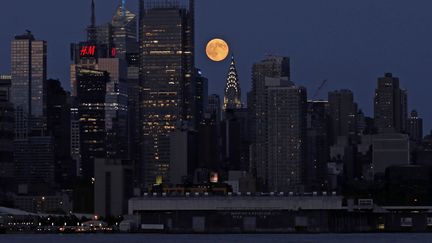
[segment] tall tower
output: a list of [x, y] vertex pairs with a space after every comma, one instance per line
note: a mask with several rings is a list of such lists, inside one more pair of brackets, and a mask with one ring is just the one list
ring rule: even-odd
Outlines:
[[307, 106], [307, 95], [306, 88], [297, 86], [293, 86], [281, 79], [279, 84], [275, 82], [277, 79], [267, 81], [267, 120], [266, 128], [267, 134], [265, 138], [267, 150], [267, 165], [264, 169], [267, 176], [265, 179], [268, 191], [278, 191], [285, 192], [295, 190], [304, 183], [304, 171], [306, 163], [306, 152]]
[[230, 66], [226, 83], [224, 101], [224, 110], [231, 109], [239, 109], [242, 107], [241, 100], [241, 90], [240, 83], [237, 72], [234, 57], [233, 55]]
[[142, 134], [141, 139], [143, 145], [141, 159], [142, 185], [154, 184], [157, 179], [166, 181], [169, 173], [170, 157], [170, 139], [169, 135], [181, 123], [187, 122], [191, 126], [195, 125], [195, 98], [196, 86], [194, 56], [194, 31], [193, 0], [189, 9], [183, 8], [172, 2], [165, 4], [154, 4], [141, 10], [140, 23], [140, 54], [141, 88], [142, 92], [140, 105]]
[[356, 135], [357, 125], [357, 105], [354, 101], [354, 96], [352, 91], [348, 90], [340, 90], [338, 91], [329, 92], [328, 96], [330, 116], [333, 136], [332, 136], [334, 144], [337, 140], [337, 137], [342, 136], [348, 137], [349, 136]]
[[94, 0], [92, 0], [91, 5], [91, 15], [90, 26], [88, 26], [87, 31], [88, 36], [87, 37], [88, 41], [91, 42], [95, 43], [97, 40], [97, 34], [96, 19], [95, 8], [95, 4]]
[[411, 113], [410, 117], [408, 119], [408, 128], [407, 130], [411, 140], [417, 143], [419, 143], [422, 141], [423, 137], [423, 119], [419, 116], [417, 111], [415, 110], [414, 109]]
[[138, 53], [137, 30], [137, 18], [135, 14], [126, 9], [125, 5], [125, 1], [123, 0], [121, 4], [118, 7], [113, 17], [111, 22], [112, 30], [112, 42], [116, 50], [116, 54], [115, 56], [122, 59], [126, 59], [126, 53]]
[[11, 96], [11, 101], [14, 105], [15, 109], [16, 123], [16, 129], [15, 130], [17, 138], [25, 138], [31, 130], [38, 130], [42, 129], [46, 126], [44, 119], [46, 112], [46, 98], [47, 92], [46, 87], [47, 65], [47, 45], [45, 41], [41, 40], [36, 40], [29, 30], [26, 34], [15, 37], [11, 44], [11, 63], [12, 73]]
[[390, 73], [386, 73], [384, 77], [378, 79], [378, 86], [376, 89], [374, 101], [374, 111], [375, 123], [379, 133], [388, 132], [406, 132], [407, 110], [407, 93], [405, 90], [401, 90], [400, 87], [399, 78], [395, 77]]
[[78, 68], [77, 77], [77, 91], [76, 104], [78, 108], [79, 134], [80, 142], [79, 146], [80, 150], [81, 158], [80, 172], [83, 177], [88, 180], [94, 176], [94, 162], [95, 158], [103, 158], [107, 157], [106, 152], [106, 138], [105, 105], [106, 87], [109, 80], [109, 75], [107, 72], [81, 68]]
[[282, 78], [289, 82], [290, 78], [290, 60], [288, 57], [268, 56], [263, 60], [253, 65], [252, 72], [252, 89], [249, 95], [250, 105], [248, 103], [251, 120], [251, 125], [252, 155], [251, 161], [252, 163], [252, 170], [256, 172], [256, 176], [264, 186], [268, 184], [268, 176], [267, 141], [268, 108], [267, 105], [267, 94], [268, 82], [274, 79], [278, 80]]

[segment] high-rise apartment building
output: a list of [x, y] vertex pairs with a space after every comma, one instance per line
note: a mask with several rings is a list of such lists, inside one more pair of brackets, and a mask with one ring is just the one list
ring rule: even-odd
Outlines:
[[290, 78], [290, 61], [288, 57], [268, 56], [263, 60], [253, 65], [252, 74], [252, 89], [249, 95], [248, 101], [251, 103], [248, 106], [251, 120], [250, 124], [253, 134], [251, 134], [252, 148], [251, 158], [252, 164], [252, 169], [256, 175], [259, 183], [260, 183], [264, 186], [263, 190], [267, 189], [269, 175], [268, 172], [269, 164], [267, 156], [268, 154], [267, 142], [268, 132], [267, 128], [268, 124], [267, 87], [268, 87], [267, 80], [273, 78], [277, 80], [284, 79], [288, 84], [286, 86], [291, 85]]
[[142, 139], [141, 161], [142, 185], [154, 184], [157, 179], [168, 179], [170, 159], [170, 143], [169, 134], [182, 122], [188, 122], [191, 127], [195, 127], [197, 123], [196, 118], [195, 96], [196, 86], [194, 56], [194, 1], [190, 0], [189, 8], [184, 8], [173, 2], [155, 3], [147, 5], [141, 4], [140, 25], [140, 38], [141, 80], [142, 93], [141, 98], [141, 113]]
[[357, 118], [358, 110], [357, 105], [354, 101], [354, 96], [352, 91], [348, 90], [339, 90], [337, 91], [329, 92], [328, 96], [329, 108], [329, 112], [331, 121], [332, 135], [332, 139], [333, 143], [336, 143], [338, 137], [343, 136], [347, 137], [356, 135], [357, 131]]
[[324, 183], [327, 172], [327, 164], [330, 158], [330, 141], [331, 135], [329, 134], [330, 128], [329, 101], [308, 101], [307, 126], [307, 161], [305, 170], [306, 184], [315, 190], [324, 189]]
[[375, 125], [380, 133], [388, 131], [402, 132], [406, 132], [407, 110], [407, 92], [400, 89], [399, 78], [395, 77], [390, 73], [386, 73], [384, 77], [378, 79], [378, 85], [375, 92], [374, 105], [374, 111]]
[[286, 192], [297, 189], [304, 184], [304, 173], [306, 161], [306, 153], [307, 145], [306, 141], [307, 111], [307, 94], [305, 88], [291, 85], [287, 80], [283, 80], [277, 81], [275, 78], [266, 80], [267, 92], [267, 123], [266, 127], [267, 133], [265, 138], [267, 155], [267, 164], [265, 170], [267, 189], [270, 191], [277, 191]]
[[420, 143], [423, 139], [423, 119], [420, 117], [419, 116], [417, 111], [415, 110], [414, 109], [411, 113], [409, 118], [408, 119], [408, 128], [407, 130], [410, 137], [410, 140], [416, 142], [416, 143]]

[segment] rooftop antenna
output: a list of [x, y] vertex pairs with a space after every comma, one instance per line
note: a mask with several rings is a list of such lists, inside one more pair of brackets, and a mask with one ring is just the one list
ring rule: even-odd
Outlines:
[[96, 26], [96, 22], [95, 9], [95, 4], [94, 0], [92, 0], [91, 9], [91, 27], [95, 27]]
[[126, 15], [126, 6], [125, 8], [126, 4], [126, 0], [122, 0], [122, 14], [124, 18]]

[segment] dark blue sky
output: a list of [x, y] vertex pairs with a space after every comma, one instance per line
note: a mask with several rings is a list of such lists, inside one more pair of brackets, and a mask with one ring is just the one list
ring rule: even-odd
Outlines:
[[[292, 57], [292, 71], [293, 79], [296, 83], [307, 87], [311, 96], [322, 81], [327, 78], [329, 82], [320, 97], [325, 97], [328, 90], [347, 88], [355, 91], [355, 98], [367, 115], [371, 115], [373, 110], [373, 96], [377, 77], [387, 72], [392, 72], [401, 79], [401, 85], [409, 91], [409, 109], [417, 108], [425, 120], [425, 131], [432, 129], [432, 109], [429, 104], [431, 100], [432, 54], [432, 0], [364, 0], [358, 1], [336, 0], [304, 0], [298, 1], [282, 0], [197, 0], [196, 32], [197, 64], [210, 80], [210, 92], [222, 94], [229, 62], [213, 63], [205, 58], [204, 48], [207, 41], [214, 37], [221, 37], [227, 40], [236, 56], [244, 97], [249, 89], [252, 63], [260, 60], [266, 54], [286, 55]], [[47, 40], [49, 51], [49, 77], [61, 79], [65, 87], [69, 87], [69, 43], [85, 39], [84, 27], [89, 23], [89, 0], [14, 0], [2, 2], [0, 42], [0, 73], [9, 73], [9, 43], [14, 35], [23, 33], [26, 28], [32, 30], [37, 38]], [[99, 24], [109, 21], [119, 0], [97, 0], [97, 20]], [[128, 0], [128, 8], [136, 12], [138, 0]]]

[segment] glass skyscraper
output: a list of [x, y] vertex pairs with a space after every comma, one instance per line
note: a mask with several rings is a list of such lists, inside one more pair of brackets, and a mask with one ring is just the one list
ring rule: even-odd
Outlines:
[[138, 52], [137, 33], [137, 20], [136, 15], [128, 10], [121, 4], [117, 9], [111, 23], [112, 29], [112, 42], [116, 49], [116, 56], [122, 59], [126, 59], [126, 53], [134, 53]]
[[12, 72], [11, 101], [14, 105], [15, 109], [16, 126], [15, 131], [17, 138], [24, 138], [28, 136], [29, 132], [37, 127], [42, 129], [45, 125], [43, 119], [46, 112], [46, 94], [47, 56], [47, 45], [45, 41], [41, 40], [36, 40], [32, 34], [29, 32], [23, 35], [16, 36], [11, 45], [11, 66]]
[[180, 123], [188, 123], [191, 127], [196, 125], [196, 107], [195, 97], [196, 87], [194, 57], [194, 1], [190, 1], [188, 10], [175, 3], [168, 2], [147, 6], [141, 5], [140, 25], [141, 85], [142, 89], [141, 100], [141, 125], [142, 129], [141, 172], [142, 184], [147, 185], [154, 184], [157, 180], [167, 182], [170, 160], [170, 140], [169, 135]]
[[80, 144], [81, 164], [80, 166], [83, 177], [88, 179], [94, 177], [94, 158], [106, 158], [106, 153], [105, 102], [106, 86], [109, 80], [109, 74], [106, 72], [79, 68], [77, 74], [77, 95], [76, 100], [78, 108], [79, 132]]

